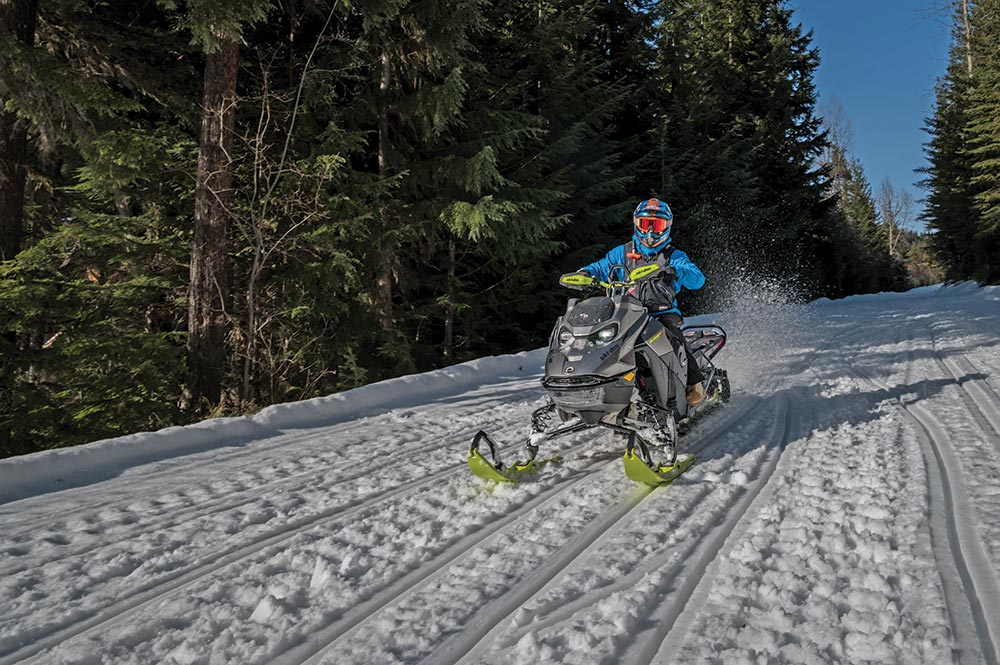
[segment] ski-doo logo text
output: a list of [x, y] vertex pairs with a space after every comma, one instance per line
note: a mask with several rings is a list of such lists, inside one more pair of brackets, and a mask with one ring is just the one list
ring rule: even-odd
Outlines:
[[621, 346], [621, 342], [617, 342], [610, 347], [600, 356], [600, 360], [604, 360], [610, 355], [618, 350]]

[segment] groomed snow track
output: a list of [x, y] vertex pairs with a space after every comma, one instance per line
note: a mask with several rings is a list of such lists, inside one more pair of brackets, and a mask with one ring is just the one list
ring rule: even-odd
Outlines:
[[738, 389], [732, 403], [697, 425], [684, 439], [700, 463], [668, 488], [653, 489], [629, 483], [620, 469], [624, 440], [604, 431], [585, 432], [550, 445], [566, 459], [517, 486], [492, 486], [469, 475], [462, 456], [475, 430], [488, 429], [514, 453], [529, 413], [543, 398], [536, 379], [540, 353], [493, 359], [370, 387], [312, 403], [273, 408], [257, 418], [219, 422], [0, 463], [0, 664], [233, 663], [245, 664], [478, 663], [984, 663], [998, 665], [1000, 607], [1000, 291], [961, 285], [798, 306], [756, 306], [721, 316], [733, 342], [721, 357]]

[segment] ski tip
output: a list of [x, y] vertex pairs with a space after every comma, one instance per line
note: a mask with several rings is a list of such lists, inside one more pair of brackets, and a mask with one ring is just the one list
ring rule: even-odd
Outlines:
[[531, 460], [527, 462], [515, 462], [505, 467], [490, 462], [474, 447], [470, 452], [467, 459], [470, 470], [474, 475], [480, 478], [500, 483], [516, 483], [528, 476], [536, 473], [547, 464], [559, 463], [563, 461], [561, 455], [556, 454], [548, 458]]
[[625, 452], [623, 462], [626, 476], [633, 481], [656, 487], [669, 485], [691, 467], [696, 462], [696, 458], [693, 454], [680, 457], [671, 465], [665, 465], [651, 466], [632, 450]]
[[477, 447], [474, 444], [469, 453], [467, 460], [470, 471], [476, 476], [483, 479], [498, 482], [516, 482], [516, 478], [510, 476], [506, 474], [499, 468], [488, 460], [479, 452]]

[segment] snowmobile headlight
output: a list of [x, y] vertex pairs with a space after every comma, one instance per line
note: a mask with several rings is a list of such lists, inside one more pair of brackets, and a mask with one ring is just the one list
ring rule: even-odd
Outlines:
[[595, 341], [602, 343], [607, 343], [616, 337], [618, 332], [617, 325], [612, 325], [601, 329], [594, 334]]
[[558, 338], [560, 345], [565, 345], [569, 344], [573, 341], [574, 337], [572, 333], [567, 329], [562, 329], [559, 333]]

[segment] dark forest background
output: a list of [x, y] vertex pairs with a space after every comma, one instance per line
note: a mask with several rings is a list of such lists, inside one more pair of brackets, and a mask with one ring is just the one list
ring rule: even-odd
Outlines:
[[741, 297], [753, 297], [753, 283], [783, 284], [799, 299], [896, 289], [939, 280], [938, 263], [950, 278], [997, 280], [999, 105], [996, 12], [976, 11], [989, 3], [957, 2], [954, 60], [930, 126], [927, 223], [937, 234], [922, 237], [904, 228], [913, 203], [886, 182], [875, 195], [850, 147], [850, 128], [838, 112], [819, 112], [812, 79], [820, 58], [786, 2], [775, 0], [532, 0], [133, 0], [7, 0], [0, 13], [0, 457], [217, 416], [250, 413], [267, 404], [302, 399], [485, 355], [541, 347], [564, 298], [555, 279], [627, 239], [634, 202], [655, 194], [676, 211], [675, 241], [702, 265], [710, 280], [705, 290], [684, 303], [689, 312], [724, 306], [735, 270], [754, 279], [740, 283]]

